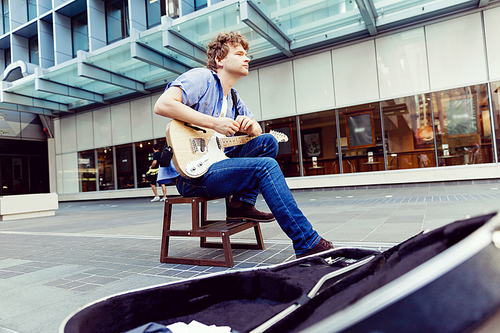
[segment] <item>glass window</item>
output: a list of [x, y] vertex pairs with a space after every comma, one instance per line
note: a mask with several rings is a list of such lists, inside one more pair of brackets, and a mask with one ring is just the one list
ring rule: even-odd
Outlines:
[[38, 65], [39, 64], [38, 49], [38, 39], [37, 35], [30, 37], [28, 41], [29, 45], [29, 62], [33, 64]]
[[97, 150], [98, 166], [99, 190], [114, 190], [113, 161], [113, 153], [111, 147], [104, 147], [106, 148], [101, 148]]
[[95, 157], [94, 150], [89, 150], [87, 151], [83, 151], [79, 153], [79, 161], [78, 159], [79, 167], [79, 174], [80, 188], [80, 192], [96, 191], [96, 178]]
[[337, 138], [337, 132], [335, 110], [321, 112], [299, 116], [300, 122], [301, 142], [304, 173], [305, 176], [313, 175], [336, 174], [340, 173], [340, 167], [338, 161]]
[[153, 158], [153, 140], [148, 141], [143, 141], [135, 143], [136, 162], [137, 168], [137, 175], [136, 173], [137, 185], [139, 187], [150, 187], [149, 182], [146, 178], [146, 174], [152, 162]]
[[73, 58], [77, 56], [77, 51], [80, 50], [89, 51], [88, 33], [88, 29], [87, 12], [83, 12], [71, 18], [72, 32], [72, 42]]
[[207, 0], [194, 0], [195, 10], [196, 11], [201, 9], [207, 7]]
[[427, 167], [436, 167], [434, 144], [433, 120], [429, 93], [409, 97], [394, 99], [382, 102], [382, 110], [384, 125], [384, 132], [387, 151], [387, 170], [418, 168]]
[[[32, 193], [49, 193], [49, 187], [47, 145], [46, 141], [33, 141], [0, 139], [0, 178], [0, 196], [5, 195], [12, 195]], [[22, 151], [24, 156], [20, 156]]]
[[115, 41], [123, 38], [129, 36], [129, 23], [128, 8], [128, 4], [127, 0], [114, 0], [106, 2], [106, 17], [107, 39], [108, 43], [111, 43]]
[[36, 18], [37, 16], [37, 4], [36, 0], [28, 0], [26, 1], [27, 7], [28, 21], [30, 21]]
[[29, 156], [29, 173], [30, 189], [30, 193], [49, 193], [49, 181], [48, 160], [47, 156]]
[[12, 49], [8, 48], [4, 50], [4, 54], [5, 68], [11, 64], [11, 50]]
[[3, 33], [6, 33], [10, 31], [9, 10], [9, 1], [7, 0], [2, 0], [2, 9], [3, 27]]
[[298, 147], [296, 117], [286, 117], [268, 121], [267, 120], [263, 129], [266, 132], [273, 130], [286, 134], [289, 138], [289, 142], [283, 142], [279, 143], [279, 151], [276, 159], [285, 177], [293, 177], [300, 176], [300, 168]]
[[30, 193], [29, 185], [29, 170], [28, 157], [24, 156], [6, 156], [4, 157], [0, 157], [1, 161], [0, 164], [1, 168], [2, 190], [3, 195], [25, 194]]
[[431, 97], [432, 99], [434, 115], [434, 121], [438, 158], [438, 166], [444, 166], [489, 163], [493, 162], [493, 151], [491, 141], [491, 130], [487, 86], [486, 84], [478, 85], [432, 93]]
[[[500, 100], [500, 81], [491, 83], [492, 107], [493, 116], [494, 124], [495, 137], [496, 139], [497, 153], [500, 157]], [[488, 136], [488, 133], [485, 134]]]
[[145, 0], [146, 2], [147, 25], [148, 28], [155, 26], [161, 23], [161, 15], [160, 0]]
[[128, 145], [116, 146], [117, 169], [118, 185], [118, 189], [134, 188], [134, 173], [133, 169], [132, 148], [132, 144], [126, 144]]
[[168, 0], [167, 11], [168, 9], [168, 16], [172, 18], [178, 18], [179, 16], [179, 7], [178, 0]]
[[343, 173], [367, 172], [385, 170], [382, 134], [380, 117], [379, 102], [351, 107], [339, 109], [339, 116], [340, 138], [342, 157], [342, 163]]

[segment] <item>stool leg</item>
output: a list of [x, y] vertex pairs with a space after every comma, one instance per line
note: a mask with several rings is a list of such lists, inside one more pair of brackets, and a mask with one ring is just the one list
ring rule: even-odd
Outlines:
[[[201, 205], [201, 227], [203, 227], [206, 225], [207, 217], [207, 201], [205, 201], [200, 203]], [[205, 237], [200, 237], [200, 247], [205, 247], [207, 238]]]
[[160, 262], [164, 263], [166, 258], [168, 257], [169, 240], [170, 236], [168, 234], [169, 230], [170, 232], [171, 224], [172, 210], [172, 206], [167, 200], [165, 203], [164, 214], [163, 225], [162, 238], [161, 249]]
[[226, 267], [233, 267], [234, 265], [232, 250], [230, 242], [229, 233], [226, 232], [222, 234], [222, 240], [224, 252]]
[[260, 226], [260, 222], [259, 224], [258, 221], [254, 228], [258, 249], [262, 250], [265, 249], [265, 245], [264, 244], [261, 230]]

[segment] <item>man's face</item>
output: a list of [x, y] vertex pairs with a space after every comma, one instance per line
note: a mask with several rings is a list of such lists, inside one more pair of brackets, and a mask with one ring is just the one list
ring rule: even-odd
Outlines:
[[250, 59], [249, 59], [245, 50], [241, 45], [235, 46], [229, 45], [229, 51], [227, 57], [219, 61], [222, 67], [218, 72], [222, 70], [233, 75], [244, 76], [248, 75], [249, 67], [249, 63]]

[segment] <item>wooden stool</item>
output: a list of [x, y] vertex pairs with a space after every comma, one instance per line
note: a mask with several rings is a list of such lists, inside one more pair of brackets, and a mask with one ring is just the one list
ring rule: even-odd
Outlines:
[[[191, 197], [179, 197], [168, 198], [165, 202], [160, 262], [165, 263], [188, 264], [193, 265], [220, 266], [233, 267], [234, 264], [232, 252], [232, 248], [243, 249], [264, 249], [264, 245], [260, 226], [258, 222], [226, 222], [226, 220], [207, 220], [207, 202], [211, 200], [221, 199], [219, 198]], [[225, 259], [221, 260], [186, 257], [176, 257], [168, 256], [169, 240], [170, 236], [177, 236], [200, 237], [200, 247], [215, 248], [223, 248]], [[172, 204], [191, 203], [192, 215], [192, 224], [190, 230], [171, 230], [172, 210]], [[244, 243], [230, 244], [230, 236], [244, 230], [254, 227], [257, 244]], [[220, 237], [223, 243], [213, 242], [207, 242], [207, 237]], [[230, 199], [226, 197], [226, 205]]]

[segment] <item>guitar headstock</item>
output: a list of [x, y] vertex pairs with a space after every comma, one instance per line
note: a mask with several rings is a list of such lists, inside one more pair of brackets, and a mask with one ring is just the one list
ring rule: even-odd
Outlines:
[[288, 142], [289, 139], [287, 135], [281, 132], [275, 131], [276, 130], [272, 130], [268, 133], [274, 136], [277, 140], [279, 142]]

